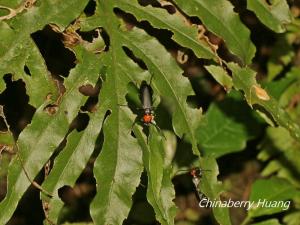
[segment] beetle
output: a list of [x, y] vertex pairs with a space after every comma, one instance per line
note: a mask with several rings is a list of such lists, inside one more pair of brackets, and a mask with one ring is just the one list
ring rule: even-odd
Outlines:
[[142, 108], [144, 112], [142, 119], [142, 122], [147, 126], [151, 124], [156, 125], [154, 118], [154, 109], [152, 105], [152, 88], [144, 81], [143, 81], [140, 88], [140, 99], [142, 103]]
[[195, 168], [191, 168], [189, 172], [192, 177], [192, 181], [194, 185], [195, 190], [198, 201], [203, 200], [201, 199], [207, 198], [202, 192], [198, 190], [198, 185], [200, 184], [200, 180], [201, 180], [203, 173], [202, 175], [202, 171], [210, 171], [208, 170], [204, 170], [198, 167], [193, 167]]
[[188, 172], [191, 177], [192, 175], [192, 182], [193, 182], [196, 195], [197, 199], [199, 202], [203, 199], [207, 199], [207, 197], [202, 192], [198, 190], [198, 187], [200, 183], [200, 181], [203, 175], [202, 171], [212, 171], [210, 170], [206, 170], [202, 169], [199, 167], [193, 167], [193, 168], [186, 170], [180, 170], [177, 172], [181, 171]]
[[[153, 103], [153, 91], [151, 87], [152, 75], [150, 81], [149, 85], [146, 81], [142, 81], [142, 82], [139, 89], [139, 97], [142, 107], [137, 109], [143, 111], [142, 115], [140, 115], [136, 118], [131, 127], [131, 130], [136, 123], [140, 121], [142, 122], [144, 126], [148, 126], [152, 125], [156, 127], [156, 128], [165, 139], [166, 139], [163, 133], [155, 121], [155, 117]], [[128, 108], [128, 105], [118, 105], [121, 106], [127, 106]], [[147, 138], [147, 144], [148, 142], [148, 136]]]
[[[165, 137], [161, 130], [156, 123], [154, 118], [155, 118], [154, 112], [153, 101], [152, 102], [153, 91], [150, 85], [151, 84], [152, 76], [149, 85], [146, 81], [142, 81], [139, 92], [140, 98], [142, 105], [143, 114], [141, 120], [145, 126], [154, 125], [156, 128], [164, 138], [166, 138]], [[138, 121], [135, 121], [132, 126], [137, 122]], [[147, 141], [148, 143], [148, 138]]]

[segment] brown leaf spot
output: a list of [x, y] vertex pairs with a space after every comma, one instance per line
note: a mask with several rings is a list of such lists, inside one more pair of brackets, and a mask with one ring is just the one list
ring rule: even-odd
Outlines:
[[47, 105], [44, 109], [44, 111], [46, 111], [49, 115], [53, 115], [57, 112], [58, 108], [58, 106], [56, 105], [51, 104]]
[[264, 89], [257, 85], [253, 85], [252, 88], [254, 88], [256, 96], [260, 99], [266, 101], [270, 100], [270, 96], [268, 94]]

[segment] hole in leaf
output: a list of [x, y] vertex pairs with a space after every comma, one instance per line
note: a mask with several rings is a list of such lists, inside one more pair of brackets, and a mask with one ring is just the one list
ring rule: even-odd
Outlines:
[[[97, 138], [96, 141], [95, 149], [94, 150], [89, 161], [92, 165], [93, 168], [95, 160], [97, 158], [100, 153], [100, 152], [102, 149], [102, 148], [104, 141], [104, 134], [103, 129], [101, 129], [100, 133]], [[106, 118], [110, 113], [108, 114], [106, 114], [104, 119], [102, 123], [102, 127], [103, 127], [103, 124]], [[94, 183], [96, 183], [94, 177], [93, 178]]]
[[75, 65], [76, 58], [74, 53], [64, 46], [62, 42], [63, 38], [63, 35], [52, 30], [48, 24], [44, 29], [36, 32], [31, 35], [33, 39], [38, 47], [46, 63], [48, 70], [54, 75], [60, 75], [64, 77], [67, 77], [71, 68], [74, 68], [76, 64]]
[[95, 14], [96, 7], [96, 3], [95, 0], [90, 0], [84, 10], [84, 14], [85, 13], [87, 17], [89, 17]]
[[[123, 225], [142, 224], [160, 224], [155, 218], [155, 213], [152, 207], [148, 202], [146, 196], [148, 181], [148, 177], [146, 171], [144, 171], [141, 176], [140, 179], [140, 183], [132, 197], [133, 203], [129, 213], [128, 218], [125, 219]], [[143, 215], [148, 215], [146, 216]]]
[[[82, 111], [84, 112], [88, 111], [89, 112], [93, 112], [96, 110], [95, 106], [96, 106], [98, 102], [98, 98], [100, 90], [102, 83], [102, 79], [99, 78], [94, 88], [92, 85], [89, 85], [86, 87], [87, 85], [83, 86], [82, 86], [79, 88], [79, 91], [83, 94], [87, 96], [90, 96], [87, 100], [85, 104], [81, 108]], [[87, 88], [89, 90], [85, 90]], [[80, 90], [80, 89], [84, 89], [82, 90]]]
[[201, 20], [199, 20], [201, 19], [195, 16], [191, 16], [189, 17], [188, 15], [187, 17], [190, 21], [191, 23], [196, 24], [203, 24]]
[[[43, 224], [43, 220], [45, 219], [43, 210], [40, 198], [40, 191], [32, 185], [26, 190], [26, 191], [19, 202], [18, 203], [17, 209], [15, 211], [13, 215], [7, 224], [13, 225], [14, 224], [22, 225], [33, 224]], [[30, 204], [30, 207], [27, 206]]]
[[105, 115], [104, 117], [105, 119], [104, 120], [111, 115], [111, 111], [109, 110], [108, 110]]
[[173, 14], [177, 13], [176, 12], [176, 8], [172, 5], [171, 4], [167, 4], [162, 7], [168, 11], [168, 13]]
[[73, 120], [70, 126], [70, 130], [76, 129], [79, 132], [85, 129], [87, 126], [89, 122], [90, 118], [87, 113], [78, 113], [77, 117]]
[[58, 189], [58, 195], [64, 203], [68, 204], [72, 204], [72, 203], [75, 199], [75, 194], [72, 188], [72, 187], [66, 185]]
[[84, 112], [95, 112], [96, 110], [95, 106], [97, 105], [98, 101], [98, 95], [94, 97], [89, 97], [84, 105], [84, 106], [81, 107], [81, 110]]
[[54, 165], [54, 161], [55, 159], [65, 147], [67, 143], [67, 137], [70, 133], [70, 130], [69, 130], [63, 139], [59, 144], [51, 156], [48, 162], [44, 165], [43, 170], [43, 171], [45, 175], [47, 171], [46, 171], [45, 167], [47, 167], [49, 173], [47, 174], [49, 174], [52, 169]]
[[25, 64], [24, 67], [24, 71], [27, 75], [31, 76], [31, 74], [29, 69]]
[[122, 48], [127, 56], [133, 60], [133, 61], [139, 65], [139, 67], [143, 69], [144, 70], [148, 70], [148, 69], [145, 63], [140, 59], [136, 57], [130, 49], [124, 46]]
[[[65, 204], [63, 210], [72, 211], [72, 214], [68, 214], [64, 215], [64, 216], [60, 222], [60, 224], [69, 221], [75, 222], [76, 221], [92, 221], [89, 212], [89, 206], [91, 201], [96, 193], [96, 183], [93, 174], [93, 167], [95, 160], [98, 156], [102, 147], [104, 139], [103, 130], [101, 130], [96, 140], [95, 147], [84, 169], [77, 180], [73, 188], [66, 185], [62, 187], [58, 190], [58, 195], [62, 200]], [[107, 111], [105, 119], [110, 113], [110, 111]], [[101, 124], [98, 125], [101, 126]]]
[[127, 30], [129, 31], [138, 24], [138, 22], [134, 16], [132, 14], [128, 13], [125, 12], [118, 8], [114, 8], [114, 10], [113, 10], [117, 17], [121, 18], [125, 23], [126, 27]]
[[[17, 209], [15, 210], [14, 214], [11, 219], [7, 224], [13, 225], [14, 224], [22, 225], [33, 224], [43, 224], [43, 221], [45, 218], [43, 210], [42, 202], [40, 198], [40, 194], [41, 194], [40, 190], [32, 184], [27, 188], [27, 189], [24, 195], [23, 195], [21, 199], [18, 203]], [[44, 181], [45, 175], [44, 167], [41, 167], [36, 177], [31, 177], [36, 183], [40, 185]], [[25, 178], [27, 182], [28, 182], [27, 178]], [[29, 168], [27, 167], [25, 166], [25, 168]]]
[[92, 43], [93, 39], [98, 37], [99, 33], [99, 31], [95, 29], [94, 30], [88, 31], [87, 32], [77, 31], [77, 32], [82, 38], [82, 39], [91, 43]]
[[212, 34], [211, 34], [209, 35], [208, 35], [212, 43], [217, 42], [218, 47], [217, 52], [219, 56], [227, 61], [232, 61], [237, 63], [241, 65], [242, 63], [241, 59], [237, 56], [231, 53], [226, 45], [224, 41], [217, 37], [216, 39], [211, 38], [211, 36], [216, 37]]
[[139, 4], [142, 6], [148, 6], [150, 5], [155, 8], [162, 8], [166, 10], [171, 14], [174, 14], [176, 12], [176, 8], [173, 6], [171, 2], [163, 1], [159, 2], [156, 0], [138, 0]]
[[79, 87], [79, 92], [85, 96], [90, 96], [94, 97], [98, 95], [100, 87], [99, 86], [94, 87], [90, 84], [85, 84], [87, 85], [83, 85]]
[[110, 46], [110, 39], [108, 34], [105, 30], [105, 29], [102, 28], [100, 31], [100, 35], [101, 35], [103, 39], [105, 44], [105, 48], [104, 51], [108, 51]]
[[143, 6], [147, 6], [150, 5], [154, 7], [160, 7], [160, 5], [158, 1], [156, 0], [138, 0], [139, 4]]
[[272, 122], [274, 126], [278, 126], [278, 124], [270, 112], [268, 112], [265, 108], [260, 105], [256, 104], [251, 105], [254, 107], [252, 108], [261, 113], [261, 117], [262, 116], [264, 115], [267, 118]]
[[272, 6], [272, 4], [271, 0], [265, 0], [268, 5], [271, 6]]
[[148, 21], [144, 21], [138, 22], [135, 17], [131, 14], [125, 12], [118, 8], [115, 8], [114, 11], [118, 17], [122, 18], [126, 24], [128, 24], [127, 28], [128, 27], [130, 27], [135, 26], [144, 30], [151, 36], [155, 37], [157, 40], [159, 42], [166, 47], [166, 49], [172, 54], [175, 50], [177, 53], [178, 48], [183, 48], [175, 42], [171, 38], [173, 34], [171, 31], [163, 29], [157, 29], [153, 27], [152, 26]]
[[3, 77], [4, 82], [5, 80], [6, 85], [13, 83], [12, 82], [12, 74], [5, 74]]
[[[0, 132], [7, 132], [8, 130], [8, 129], [5, 122], [4, 118], [1, 116], [0, 117]], [[0, 150], [0, 154], [1, 156], [1, 152]]]
[[192, 108], [196, 108], [200, 107], [198, 105], [198, 99], [196, 98], [199, 98], [195, 95], [191, 95], [193, 96], [188, 96], [186, 101], [188, 105]]
[[29, 98], [26, 93], [26, 89], [25, 84], [22, 80], [12, 81], [12, 74], [6, 74], [3, 79], [5, 80], [6, 84], [6, 88], [0, 95], [0, 105], [3, 105], [3, 110], [7, 121], [10, 126], [10, 129], [16, 138], [20, 132], [29, 124], [35, 111], [34, 107], [28, 104]]
[[230, 0], [230, 1], [234, 7], [234, 12], [235, 12], [241, 15], [244, 11], [245, 13], [245, 11], [247, 7], [247, 0]]
[[130, 133], [132, 137], [136, 138], [136, 137], [133, 131], [130, 132]]
[[[93, 164], [95, 160], [94, 154], [95, 150], [92, 155], [88, 161], [86, 166], [80, 175], [75, 184], [73, 188], [66, 185], [62, 187], [57, 191], [59, 196], [65, 204], [64, 209], [68, 211], [68, 210], [72, 210], [72, 214], [64, 216], [62, 221], [59, 222], [63, 223], [67, 221], [71, 222], [80, 221], [91, 221], [89, 210], [89, 206], [96, 193], [96, 184], [95, 180], [93, 176]], [[95, 149], [99, 149], [97, 145]], [[101, 132], [100, 134], [99, 136], [101, 136]]]

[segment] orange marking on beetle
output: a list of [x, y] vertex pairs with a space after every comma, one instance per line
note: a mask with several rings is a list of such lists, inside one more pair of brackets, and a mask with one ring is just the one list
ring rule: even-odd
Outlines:
[[197, 168], [192, 168], [190, 171], [191, 176], [196, 177], [198, 176], [198, 172]]
[[190, 172], [191, 176], [195, 177], [196, 175], [196, 171], [195, 170], [191, 170]]
[[151, 123], [153, 121], [154, 117], [154, 116], [149, 114], [145, 114], [144, 116], [143, 114], [143, 122], [146, 123]]

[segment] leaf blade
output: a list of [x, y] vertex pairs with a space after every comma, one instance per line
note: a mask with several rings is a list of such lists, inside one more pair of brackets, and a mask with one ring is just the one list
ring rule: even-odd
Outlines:
[[286, 25], [292, 22], [292, 16], [288, 5], [286, 1], [282, 0], [278, 0], [272, 1], [270, 5], [266, 1], [254, 0], [248, 0], [247, 9], [253, 11], [256, 15], [261, 21], [263, 23], [269, 28], [278, 33], [282, 33], [286, 31]]
[[[0, 204], [0, 223], [5, 224], [12, 215], [17, 206], [17, 204], [28, 187], [31, 184], [24, 173], [23, 166], [31, 179], [34, 179], [40, 170], [46, 163], [57, 147], [64, 138], [67, 133], [70, 124], [79, 110], [83, 103], [88, 98], [80, 93], [77, 89], [83, 84], [83, 80], [95, 84], [98, 78], [98, 69], [91, 66], [87, 67], [85, 66], [91, 64], [100, 66], [100, 60], [89, 53], [82, 55], [86, 58], [82, 58], [80, 63], [72, 70], [69, 77], [70, 83], [66, 85], [67, 90], [60, 105], [55, 115], [49, 114], [45, 108], [48, 102], [46, 102], [38, 108], [30, 124], [23, 130], [18, 139], [17, 143], [19, 152], [15, 158], [11, 161], [8, 174], [8, 190], [4, 199]], [[22, 159], [22, 164], [18, 161]]]
[[300, 140], [300, 128], [298, 124], [293, 121], [287, 113], [287, 112], [282, 109], [279, 105], [277, 101], [271, 96], [269, 96], [267, 92], [257, 84], [255, 76], [256, 72], [248, 68], [242, 68], [237, 65], [238, 64], [230, 63], [228, 65], [232, 72], [233, 77], [233, 81], [235, 88], [244, 92], [245, 97], [247, 101], [250, 106], [257, 104], [263, 107], [267, 112], [271, 114], [273, 119], [281, 126], [287, 129], [295, 139]]
[[[182, 76], [182, 72], [171, 56], [163, 50], [156, 40], [148, 36], [141, 30], [134, 29], [129, 32], [123, 33], [125, 34], [121, 36], [125, 39], [124, 42], [137, 56], [144, 60], [147, 66], [149, 71], [153, 76], [152, 81], [159, 94], [171, 102], [171, 110], [173, 114], [172, 122], [175, 133], [179, 136], [185, 138], [192, 143], [193, 153], [199, 155], [195, 133], [196, 128], [201, 120], [202, 113], [201, 109], [193, 109], [188, 106], [185, 99], [194, 92], [193, 91], [188, 80]], [[145, 40], [142, 42], [138, 40]], [[179, 92], [176, 90], [182, 90]]]
[[152, 6], [143, 7], [135, 1], [122, 0], [118, 2], [118, 6], [122, 9], [133, 14], [135, 16], [141, 21], [149, 21], [152, 25], [161, 29], [165, 29], [170, 30], [173, 34], [172, 38], [178, 43], [183, 46], [192, 49], [199, 58], [204, 58], [218, 60], [216, 52], [211, 43], [209, 43], [209, 40], [199, 36], [197, 27], [190, 25], [186, 22], [184, 22], [184, 17], [178, 13], [171, 15], [165, 11], [167, 10], [151, 7]]
[[255, 47], [252, 43], [250, 39], [250, 33], [246, 26], [242, 24], [237, 14], [234, 12], [233, 7], [228, 1], [222, 0], [217, 0], [205, 1], [197, 0], [189, 1], [189, 4], [185, 4], [185, 0], [175, 0], [174, 2], [184, 11], [191, 16], [195, 16], [199, 17], [206, 27], [217, 35], [223, 38], [228, 47], [230, 51], [237, 55], [241, 59], [243, 64], [250, 64], [253, 57], [255, 53]]

